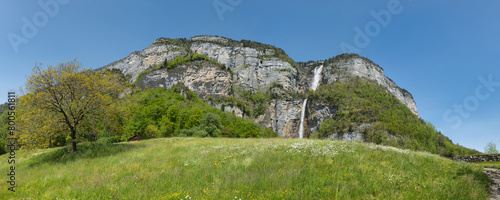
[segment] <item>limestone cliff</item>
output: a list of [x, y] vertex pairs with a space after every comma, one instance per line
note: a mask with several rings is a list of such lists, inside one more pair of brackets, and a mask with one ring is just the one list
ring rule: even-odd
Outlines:
[[[416, 105], [410, 93], [400, 88], [391, 80], [384, 75], [382, 68], [365, 58], [359, 56], [341, 57], [304, 64], [297, 64], [286, 55], [283, 50], [272, 46], [246, 40], [238, 41], [216, 36], [199, 36], [188, 39], [181, 39], [159, 38], [147, 48], [139, 52], [135, 52], [122, 59], [103, 67], [107, 69], [118, 69], [139, 87], [171, 87], [176, 84], [183, 84], [203, 99], [209, 101], [213, 106], [240, 116], [251, 118], [264, 127], [270, 127], [282, 137], [298, 137], [298, 130], [304, 97], [310, 87], [314, 65], [320, 63], [326, 65], [323, 70], [321, 83], [326, 84], [342, 81], [354, 76], [365, 78], [373, 81], [387, 88], [387, 92], [391, 93], [414, 113], [418, 115]], [[307, 106], [305, 129], [306, 136], [316, 132], [325, 119], [332, 118], [335, 114], [335, 109], [320, 103], [314, 103]], [[173, 69], [163, 68], [153, 68], [178, 58], [201, 53], [226, 67], [222, 67], [206, 61], [196, 61], [177, 66]], [[245, 95], [260, 93], [270, 94], [273, 98], [266, 102], [256, 103], [254, 107], [262, 106], [261, 112], [253, 112], [252, 117], [246, 109], [245, 103], [252, 104], [250, 100], [244, 99]]]

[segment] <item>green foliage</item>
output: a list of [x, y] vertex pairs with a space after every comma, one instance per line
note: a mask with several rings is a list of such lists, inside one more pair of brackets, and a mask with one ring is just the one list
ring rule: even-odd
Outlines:
[[261, 137], [271, 138], [276, 137], [278, 137], [277, 133], [272, 130], [272, 129], [267, 127], [267, 128], [264, 129], [263, 133], [260, 134]]
[[214, 137], [220, 137], [221, 135], [222, 124], [221, 124], [219, 116], [213, 113], [206, 113], [202, 119], [200, 120], [201, 126], [207, 133], [207, 136]]
[[[6, 142], [8, 134], [9, 134], [8, 129], [8, 116], [7, 107], [6, 107], [1, 110], [6, 110], [0, 114], [0, 155], [7, 153], [8, 151]], [[3, 108], [3, 105], [7, 105], [7, 103], [6, 103], [2, 105]]]
[[[122, 137], [122, 140], [137, 134], [144, 138], [152, 138], [148, 133], [154, 133], [153, 137], [185, 136], [208, 137], [267, 137], [272, 134], [267, 130], [261, 128], [249, 119], [242, 119], [237, 117], [232, 114], [224, 112], [216, 108], [211, 107], [202, 101], [192, 92], [185, 87], [181, 86], [175, 86], [167, 90], [163, 88], [147, 89], [131, 96], [126, 105], [122, 106], [121, 110], [124, 122], [123, 123], [124, 129], [128, 132], [127, 137]], [[179, 93], [183, 90], [186, 97]], [[147, 130], [148, 126], [151, 129]]]
[[485, 153], [488, 154], [499, 154], [499, 152], [496, 147], [496, 144], [491, 141], [485, 146]]
[[221, 136], [224, 137], [233, 137], [233, 129], [231, 127], [227, 127], [227, 126], [223, 128], [221, 132]]
[[4, 111], [7, 111], [8, 109], [8, 103], [6, 102], [2, 104], [0, 104], [0, 115], [2, 115]]
[[149, 125], [145, 128], [144, 134], [144, 138], [147, 139], [156, 138], [161, 137], [160, 132], [156, 126], [151, 124]]
[[99, 143], [109, 143], [107, 144], [114, 143], [121, 141], [114, 136], [108, 136], [106, 137], [101, 137], [96, 141]]
[[477, 151], [459, 146], [452, 143], [451, 140], [435, 130], [434, 126], [428, 122], [424, 121], [412, 113], [408, 108], [392, 95], [388, 93], [384, 87], [377, 84], [373, 84], [358, 78], [352, 78], [350, 81], [343, 84], [338, 82], [334, 84], [322, 85], [314, 92], [310, 92], [309, 97], [314, 101], [321, 101], [326, 102], [332, 107], [336, 109], [335, 117], [330, 120], [325, 120], [321, 126], [317, 136], [321, 138], [333, 133], [340, 133], [351, 132], [356, 129], [360, 124], [375, 124], [368, 129], [356, 131], [363, 131], [365, 141], [414, 150], [423, 150], [449, 157], [457, 155], [477, 154]]
[[267, 92], [254, 91], [254, 92], [241, 89], [243, 90], [238, 90], [238, 94], [242, 96], [245, 101], [237, 100], [236, 99], [237, 105], [238, 107], [243, 110], [246, 115], [254, 117], [257, 117], [265, 113], [266, 106], [267, 106], [270, 99], [271, 99], [271, 95]]
[[71, 135], [72, 151], [76, 151], [76, 145], [80, 140], [86, 136], [92, 136], [89, 131], [93, 133], [91, 126], [96, 125], [93, 119], [102, 117], [103, 111], [107, 109], [122, 92], [124, 88], [123, 77], [111, 71], [107, 71], [87, 69], [83, 68], [78, 61], [74, 60], [65, 63], [61, 63], [56, 66], [47, 66], [47, 70], [39, 66], [35, 66], [31, 74], [28, 78], [23, 88], [26, 92], [20, 105], [20, 117], [16, 123], [18, 131], [19, 143], [24, 148], [42, 148], [52, 145], [52, 139], [57, 137], [58, 134]]
[[7, 140], [4, 138], [0, 138], [0, 155], [4, 154], [8, 152], [6, 146], [7, 145], [5, 141]]

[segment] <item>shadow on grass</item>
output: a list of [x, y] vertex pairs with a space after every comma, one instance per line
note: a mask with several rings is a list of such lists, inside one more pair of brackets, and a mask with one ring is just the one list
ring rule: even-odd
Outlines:
[[77, 151], [69, 154], [70, 146], [65, 147], [51, 152], [42, 154], [32, 158], [28, 164], [29, 167], [32, 167], [46, 163], [64, 163], [84, 159], [89, 159], [100, 158], [109, 156], [129, 151], [135, 149], [144, 147], [144, 145], [133, 144], [127, 143], [117, 143], [113, 144], [93, 142], [85, 142], [77, 145]]

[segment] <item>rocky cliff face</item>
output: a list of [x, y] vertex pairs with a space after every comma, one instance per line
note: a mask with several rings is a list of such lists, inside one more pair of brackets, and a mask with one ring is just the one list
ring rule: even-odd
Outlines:
[[153, 44], [147, 48], [142, 51], [138, 52], [133, 52], [128, 56], [120, 60], [106, 66], [104, 68], [111, 69], [119, 69], [123, 73], [131, 77], [131, 82], [134, 82], [139, 74], [149, 68], [149, 67], [158, 65], [162, 63], [165, 59], [172, 60], [179, 56], [185, 55], [189, 52], [175, 45], [157, 45]]
[[[238, 87], [249, 91], [266, 90], [274, 83], [281, 84], [285, 90], [296, 90], [299, 86], [297, 81], [298, 73], [297, 69], [293, 68], [290, 63], [282, 61], [276, 58], [268, 57], [273, 54], [272, 50], [267, 50], [261, 51], [248, 47], [222, 46], [228, 43], [228, 39], [217, 37], [200, 36], [189, 39], [192, 41], [190, 49], [192, 51], [196, 54], [206, 55], [217, 60], [219, 62], [226, 65], [234, 74], [233, 78]], [[209, 42], [217, 42], [216, 44]], [[264, 59], [265, 57], [269, 59]]]
[[282, 137], [288, 137], [286, 138], [294, 137], [298, 137], [298, 132], [300, 121], [303, 100], [279, 99], [281, 100], [274, 100], [271, 102], [267, 112], [270, 118], [270, 123], [263, 122], [268, 125], [277, 133]]
[[167, 68], [154, 71], [144, 76], [144, 78], [138, 82], [139, 86], [147, 87], [149, 88], [162, 87], [169, 88], [177, 84], [181, 83], [197, 94], [201, 98], [205, 99], [209, 96], [224, 98], [227, 98], [231, 93], [231, 87], [233, 84], [232, 76], [230, 72], [219, 67], [203, 61], [199, 61], [183, 65], [177, 66], [175, 70], [168, 70]]
[[[142, 51], [133, 53], [123, 59], [103, 67], [107, 69], [118, 69], [127, 76], [140, 87], [164, 87], [168, 88], [181, 83], [202, 98], [206, 100], [217, 98], [223, 100], [242, 96], [238, 91], [271, 93], [277, 97], [266, 103], [264, 111], [261, 115], [252, 117], [254, 121], [265, 127], [270, 127], [282, 137], [298, 137], [298, 132], [303, 101], [303, 97], [310, 87], [314, 67], [308, 66], [298, 66], [279, 49], [271, 46], [253, 42], [237, 41], [221, 37], [209, 36], [197, 36], [188, 40], [163, 38], [158, 39], [151, 45]], [[418, 115], [416, 105], [410, 93], [400, 88], [391, 80], [383, 75], [383, 69], [361, 56], [330, 61], [317, 61], [325, 64], [322, 74], [322, 84], [346, 80], [352, 76], [356, 76], [372, 80], [386, 87], [388, 92], [394, 95], [414, 113]], [[321, 123], [326, 119], [335, 117], [335, 109], [319, 102], [307, 104], [305, 123], [305, 137], [319, 130]], [[225, 65], [225, 69], [206, 61], [196, 61], [180, 65], [173, 69], [167, 69], [149, 70], [138, 79], [139, 75], [151, 67], [161, 65], [165, 60], [169, 61], [191, 54], [199, 54], [207, 56]], [[213, 106], [235, 114], [242, 117], [248, 117], [240, 107], [219, 101], [211, 102]]]

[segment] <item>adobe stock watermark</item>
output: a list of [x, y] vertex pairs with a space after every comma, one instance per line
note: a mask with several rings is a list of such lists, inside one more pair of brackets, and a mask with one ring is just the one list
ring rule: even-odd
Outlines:
[[361, 50], [365, 48], [370, 44], [372, 39], [376, 37], [381, 33], [382, 29], [388, 26], [391, 22], [393, 16], [401, 13], [404, 9], [399, 0], [389, 0], [387, 4], [387, 8], [380, 10], [377, 12], [373, 10], [370, 11], [370, 14], [373, 18], [373, 20], [366, 23], [363, 30], [357, 26], [354, 27], [355, 35], [353, 40], [353, 44], [342, 42], [339, 46], [343, 53], [361, 53]]
[[239, 6], [243, 1], [244, 0], [214, 0], [212, 4], [221, 22], [224, 21], [224, 13], [228, 11], [230, 12], [234, 11], [235, 7]]
[[16, 152], [18, 144], [16, 135], [15, 130], [16, 132], [16, 122], [17, 118], [16, 111], [17, 102], [16, 97], [16, 91], [8, 91], [8, 108], [3, 112], [7, 112], [8, 115], [7, 120], [7, 133], [6, 142], [8, 150], [10, 150], [9, 155], [7, 162], [11, 165], [9, 169], [8, 177], [7, 181], [8, 185], [8, 191], [14, 192], [17, 185], [15, 164], [16, 158]]
[[454, 104], [452, 109], [446, 110], [443, 114], [443, 118], [446, 123], [453, 123], [452, 127], [454, 130], [458, 129], [461, 125], [464, 119], [468, 119], [471, 115], [471, 113], [477, 111], [480, 105], [480, 101], [488, 100], [495, 91], [496, 91], [495, 87], [500, 87], [500, 81], [493, 81], [492, 73], [491, 75], [490, 73], [487, 79], [482, 76], [479, 76], [478, 79], [480, 83], [476, 88], [473, 95], [469, 95], [464, 99], [462, 104]]
[[30, 39], [34, 38], [37, 34], [39, 29], [45, 27], [48, 23], [50, 18], [55, 17], [58, 13], [61, 5], [67, 4], [71, 0], [39, 0], [38, 4], [42, 10], [39, 11], [33, 14], [32, 18], [22, 17], [21, 20], [23, 24], [19, 34], [18, 33], [10, 32], [6, 35], [16, 55], [19, 51], [19, 46], [22, 44], [27, 44]]

